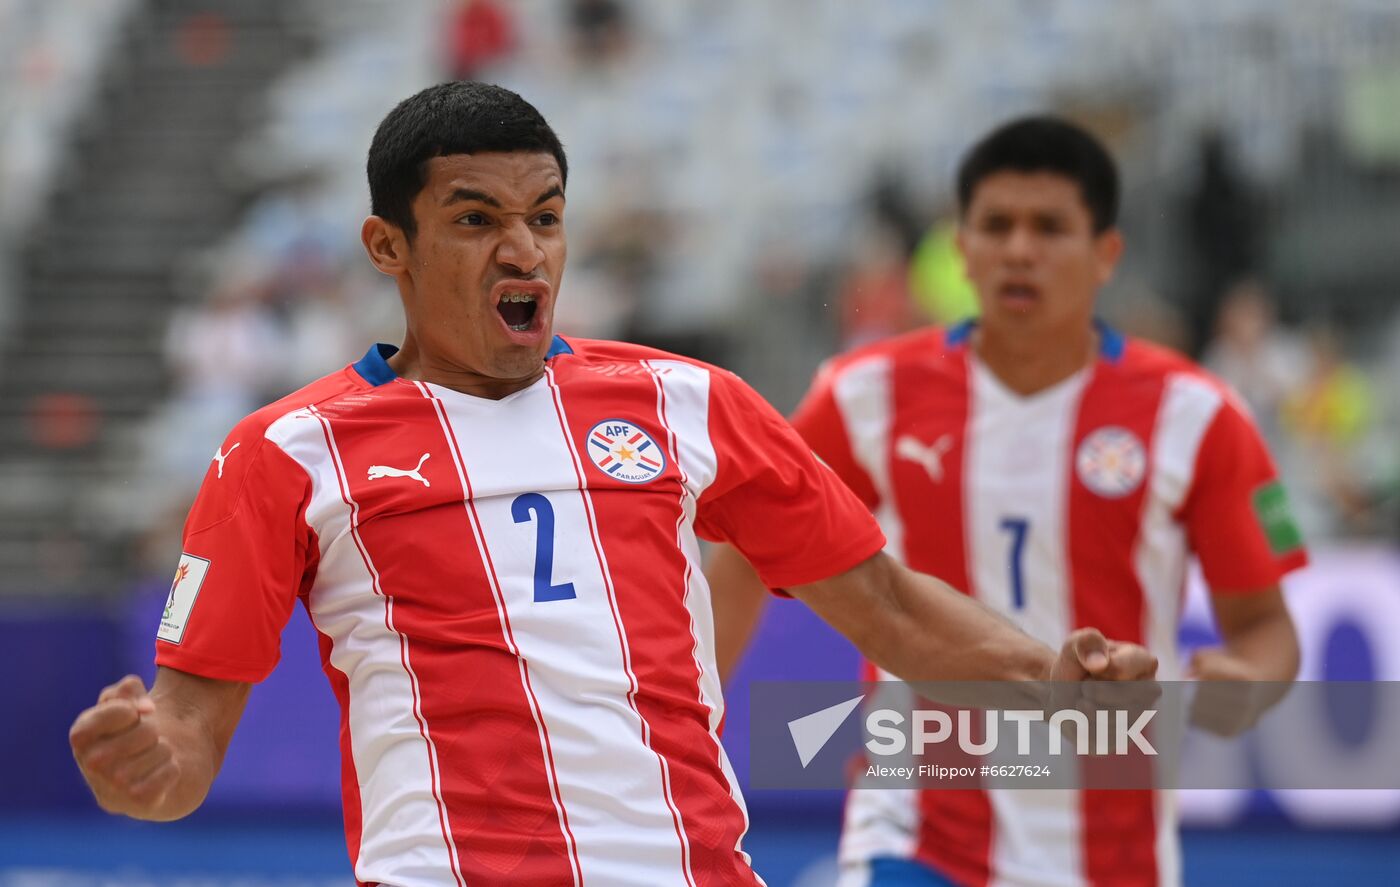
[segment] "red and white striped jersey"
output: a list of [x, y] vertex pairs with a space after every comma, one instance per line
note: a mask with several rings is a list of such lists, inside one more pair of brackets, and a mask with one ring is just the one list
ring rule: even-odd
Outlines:
[[696, 536], [735, 543], [774, 586], [801, 584], [836, 574], [879, 552], [885, 541], [870, 514], [769, 405], [730, 373], [661, 352], [617, 343], [556, 339], [540, 381], [497, 401], [394, 376], [388, 346], [245, 419], [220, 446], [185, 528], [184, 553], [156, 643], [158, 664], [217, 679], [247, 682], [262, 680], [277, 662], [279, 635], [299, 597], [319, 633], [323, 664], [341, 707], [344, 805], [348, 846], [358, 882], [413, 887], [472, 884], [713, 885], [760, 884], [741, 848], [748, 815], [718, 734], [725, 709], [714, 661], [711, 607]]
[[[1213, 591], [1242, 593], [1272, 586], [1306, 557], [1285, 515], [1263, 513], [1282, 505], [1272, 462], [1250, 419], [1225, 387], [1184, 358], [1101, 327], [1101, 354], [1091, 367], [1028, 398], [1008, 390], [971, 352], [969, 323], [947, 331], [922, 330], [836, 358], [824, 367], [793, 420], [798, 431], [876, 514], [895, 557], [964, 590], [1055, 649], [1074, 628], [1093, 625], [1112, 638], [1145, 644], [1161, 659], [1160, 678], [1180, 678], [1175, 639], [1189, 556], [1195, 554]], [[849, 884], [862, 884], [864, 862], [876, 857], [917, 858], [959, 885], [1171, 885], [1180, 881], [1173, 798], [1148, 791], [994, 790], [853, 790], [848, 801], [841, 853]]]

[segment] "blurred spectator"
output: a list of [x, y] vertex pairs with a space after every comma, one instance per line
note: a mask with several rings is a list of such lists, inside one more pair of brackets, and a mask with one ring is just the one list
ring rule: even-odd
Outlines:
[[1286, 399], [1284, 413], [1287, 426], [1292, 433], [1335, 450], [1341, 450], [1357, 442], [1368, 429], [1372, 416], [1372, 396], [1366, 376], [1360, 369], [1343, 358], [1336, 333], [1328, 327], [1315, 327], [1309, 339], [1311, 358], [1310, 376]]
[[230, 54], [233, 36], [227, 17], [215, 12], [203, 12], [188, 16], [174, 32], [176, 54], [184, 64], [193, 67], [211, 67], [223, 64]]
[[515, 22], [510, 10], [497, 0], [459, 0], [449, 12], [446, 30], [448, 72], [453, 79], [478, 79], [484, 69], [509, 57], [515, 51], [517, 43]]
[[902, 251], [906, 256], [912, 254], [928, 232], [928, 219], [919, 209], [916, 193], [907, 176], [894, 167], [882, 166], [876, 174], [868, 201], [872, 215], [878, 224], [888, 226], [899, 239]]
[[1361, 369], [1344, 359], [1335, 331], [1319, 326], [1309, 336], [1310, 356], [1309, 374], [1283, 402], [1283, 425], [1291, 441], [1294, 470], [1288, 476], [1306, 499], [1300, 503], [1299, 520], [1315, 538], [1326, 539], [1347, 533], [1365, 533], [1373, 516], [1368, 488], [1370, 431], [1374, 412], [1374, 401], [1370, 384]]
[[287, 335], [266, 302], [269, 289], [265, 279], [238, 279], [220, 286], [206, 303], [180, 309], [173, 318], [166, 337], [166, 357], [175, 375], [173, 395], [153, 427], [147, 451], [157, 471], [168, 477], [195, 478], [202, 476], [211, 455], [208, 444], [221, 440], [228, 428], [279, 391], [287, 352]]
[[316, 378], [356, 359], [370, 344], [352, 319], [358, 314], [344, 283], [345, 276], [327, 269], [322, 276], [297, 289], [287, 304], [285, 372], [277, 387], [294, 391], [306, 378]]
[[620, 0], [570, 0], [567, 15], [571, 43], [575, 59], [585, 68], [602, 69], [627, 55], [632, 45], [632, 24], [628, 9]]
[[1215, 326], [1215, 337], [1204, 350], [1203, 364], [1236, 390], [1250, 407], [1261, 431], [1274, 449], [1280, 447], [1280, 419], [1285, 401], [1302, 386], [1308, 375], [1309, 356], [1303, 341], [1278, 325], [1275, 305], [1264, 285], [1256, 279], [1246, 279], [1232, 286], [1222, 302]]
[[1200, 172], [1187, 206], [1185, 219], [1194, 281], [1188, 293], [1187, 314], [1193, 356], [1199, 356], [1208, 340], [1219, 303], [1231, 282], [1257, 272], [1263, 240], [1262, 208], [1254, 189], [1238, 170], [1224, 135], [1216, 130], [1203, 136], [1199, 145]]
[[909, 265], [897, 233], [882, 225], [871, 225], [859, 240], [838, 292], [841, 321], [841, 346], [843, 350], [911, 330], [922, 322], [909, 293]]
[[913, 254], [910, 275], [910, 286], [917, 303], [924, 313], [937, 324], [949, 325], [978, 314], [976, 295], [965, 275], [963, 261], [956, 244], [957, 224], [955, 219], [947, 218], [931, 227], [919, 243]]
[[55, 392], [36, 396], [31, 402], [28, 415], [30, 438], [37, 445], [50, 451], [83, 449], [96, 441], [100, 427], [100, 411], [92, 398], [84, 394], [68, 392]]

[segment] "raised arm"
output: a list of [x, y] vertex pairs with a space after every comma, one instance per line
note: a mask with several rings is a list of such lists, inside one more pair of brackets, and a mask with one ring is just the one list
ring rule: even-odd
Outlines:
[[1058, 655], [971, 598], [932, 577], [909, 570], [881, 552], [838, 576], [787, 589], [855, 644], [863, 654], [885, 670], [907, 681], [1081, 680], [1087, 678], [1114, 680], [1145, 680], [1154, 677], [1158, 660], [1140, 646], [1107, 641], [1095, 628], [1081, 629], [1070, 635]]
[[70, 745], [82, 774], [103, 810], [145, 820], [164, 821], [182, 818], [197, 809], [204, 800], [220, 768], [230, 740], [246, 704], [251, 684], [207, 679], [162, 666], [149, 694], [140, 678], [130, 675], [102, 690], [96, 705], [79, 714], [70, 730]]

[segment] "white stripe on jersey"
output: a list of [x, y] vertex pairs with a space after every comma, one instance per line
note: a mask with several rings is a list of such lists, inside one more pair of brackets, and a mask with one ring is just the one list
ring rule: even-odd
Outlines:
[[1159, 656], [1159, 680], [1179, 680], [1181, 675], [1176, 646], [1176, 634], [1187, 570], [1185, 529], [1174, 517], [1193, 481], [1197, 455], [1207, 429], [1224, 401], [1219, 392], [1197, 377], [1175, 373], [1167, 378], [1155, 425], [1152, 445], [1151, 488], [1146, 500], [1132, 562], [1145, 600], [1143, 635], [1147, 646]]
[[467, 477], [442, 400], [434, 396], [432, 390], [423, 382], [414, 382], [415, 387], [430, 401], [444, 433], [444, 438], [453, 444], [449, 449], [461, 489], [467, 493], [465, 505], [469, 522], [496, 608], [504, 640], [511, 653], [516, 656], [522, 683], [539, 736], [541, 749], [546, 750], [546, 772], [551, 801], [556, 811], [569, 859], [572, 877], [575, 885], [579, 884], [581, 876], [576, 842], [568, 823], [559, 791], [557, 769], [537, 697], [530, 680], [526, 661], [514, 639], [514, 632], [506, 613], [504, 599], [494, 567], [494, 563], [486, 548]]
[[[722, 691], [714, 658], [714, 629], [709, 587], [703, 580], [702, 560], [693, 530], [698, 496], [692, 489], [693, 484], [701, 489], [709, 484], [705, 477], [712, 479], [716, 469], [711, 451], [709, 464], [701, 464], [702, 475], [693, 482], [689, 473], [689, 460], [682, 460], [677, 451], [677, 431], [673, 425], [674, 417], [680, 417], [680, 421], [707, 422], [707, 402], [695, 413], [697, 396], [708, 399], [708, 373], [677, 362], [645, 361], [657, 390], [657, 415], [667, 435], [666, 450], [680, 473], [683, 491], [679, 503], [681, 507], [676, 526], [676, 543], [686, 560], [684, 604], [690, 617], [690, 630], [693, 641], [692, 654], [700, 679], [696, 699], [707, 708], [710, 731], [716, 730], [723, 717]], [[696, 385], [687, 375], [699, 377], [700, 385]], [[698, 429], [687, 428], [687, 435]], [[679, 374], [679, 379], [667, 378]]]
[[[357, 508], [347, 486], [329, 423], [313, 408], [284, 416], [268, 428], [266, 436], [306, 469], [312, 480], [312, 500], [308, 506], [308, 521], [320, 528], [321, 557], [316, 593], [308, 600], [308, 612], [316, 629], [332, 640], [330, 664], [347, 677], [350, 687], [347, 718], [358, 778], [363, 819], [359, 857], [354, 862], [356, 879], [366, 882], [390, 881], [408, 887], [432, 887], [450, 870], [457, 884], [463, 883], [439, 782], [437, 752], [421, 714], [419, 689], [405, 637], [394, 629], [392, 601], [384, 596], [377, 573], [357, 531]], [[411, 841], [412, 851], [405, 853], [404, 836], [445, 835], [441, 846], [419, 840]], [[312, 435], [297, 426], [312, 419], [320, 424], [323, 434]], [[372, 586], [373, 596], [362, 592]]]
[[[1151, 446], [1153, 463], [1150, 474], [1152, 488], [1147, 496], [1133, 559], [1136, 574], [1144, 593], [1144, 638], [1160, 659], [1158, 677], [1162, 680], [1180, 680], [1181, 670], [1176, 640], [1188, 561], [1180, 555], [1188, 547], [1184, 529], [1174, 518], [1192, 484], [1197, 457], [1206, 432], [1224, 402], [1219, 391], [1197, 377], [1179, 373], [1167, 377]], [[1173, 792], [1156, 792], [1155, 797], [1157, 830], [1156, 855], [1160, 885], [1172, 885], [1181, 883], [1181, 859], [1176, 810], [1177, 800]]]
[[888, 457], [893, 416], [893, 397], [892, 362], [889, 357], [879, 356], [855, 363], [844, 369], [833, 387], [834, 398], [849, 439], [851, 451], [871, 480], [880, 500], [874, 513], [886, 537], [886, 550], [902, 562], [908, 561], [903, 542], [903, 525], [897, 510]]
[[[1079, 400], [1088, 376], [1082, 372], [1027, 399], [1010, 391], [977, 361], [969, 359], [972, 391], [965, 451], [967, 455], [963, 482], [966, 531], [969, 540], [971, 593], [995, 611], [1008, 615], [1027, 633], [1056, 649], [1070, 631], [1071, 586], [1065, 536], [1071, 440], [1074, 433]], [[1023, 546], [1021, 561], [1034, 569], [1018, 569], [1011, 557], [1018, 535]], [[1016, 607], [1013, 585], [1018, 572], [1022, 587], [1020, 608]]]
[[[685, 492], [681, 501], [683, 517], [677, 528], [677, 539], [687, 563], [685, 604], [690, 614], [692, 634], [695, 640], [694, 654], [700, 677], [699, 698], [709, 711], [709, 726], [719, 764], [728, 784], [729, 791], [743, 817], [745, 833], [750, 823], [739, 782], [717, 733], [724, 716], [724, 702], [714, 654], [715, 647], [711, 593], [701, 568], [702, 556], [693, 530], [699, 498], [715, 479], [719, 467], [708, 430], [710, 372], [681, 361], [651, 360], [643, 362], [651, 371], [658, 390], [658, 415], [667, 435], [667, 450], [680, 471]], [[751, 857], [737, 845], [735, 849], [748, 864]]]
[[[970, 356], [970, 405], [965, 446], [966, 466], [962, 477], [971, 592], [986, 605], [1007, 616], [1033, 636], [1057, 649], [1070, 630], [1072, 597], [1066, 538], [1070, 454], [1080, 399], [1090, 374], [1084, 371], [1028, 398], [1008, 390], [993, 374]], [[1031, 883], [1072, 886], [1082, 884], [1080, 793], [1073, 790], [1020, 790], [989, 787], [988, 796], [995, 815], [996, 833], [991, 843], [993, 887]], [[1013, 563], [1013, 545], [1022, 546], [1018, 563]], [[1021, 587], [1018, 608], [1013, 584], [1019, 580]]]

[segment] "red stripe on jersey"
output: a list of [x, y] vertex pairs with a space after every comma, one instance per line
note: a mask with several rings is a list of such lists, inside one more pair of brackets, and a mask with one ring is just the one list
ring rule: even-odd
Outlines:
[[[1133, 560], [1150, 482], [1153, 433], [1164, 388], [1161, 374], [1134, 374], [1125, 369], [1125, 362], [1099, 361], [1082, 395], [1070, 452], [1066, 540], [1072, 590], [1072, 627], [1096, 627], [1111, 639], [1144, 644], [1146, 600]], [[1152, 790], [1087, 789], [1080, 793], [1084, 877], [1089, 884], [1151, 887], [1157, 883], [1156, 816]], [[1136, 487], [1122, 496], [1104, 496], [1087, 487], [1076, 460], [1081, 444], [1098, 430], [1112, 425], [1133, 434], [1144, 450], [1142, 475]], [[1111, 759], [1091, 759], [1083, 762], [1089, 783], [1103, 784]]]
[[[458, 876], [468, 882], [577, 883], [577, 865], [557, 797], [547, 743], [522, 660], [518, 656], [471, 508], [470, 487], [444, 414], [426, 387], [415, 386], [402, 400], [395, 427], [415, 429], [416, 434], [349, 434], [341, 458], [358, 506], [375, 519], [362, 522], [359, 531], [379, 570], [379, 586], [404, 637], [415, 638], [411, 652], [405, 643], [404, 657], [426, 691], [418, 701], [425, 733], [472, 745], [470, 754], [451, 753], [437, 778]], [[367, 480], [371, 464], [415, 465], [426, 449], [431, 455], [433, 491], [440, 491], [444, 508], [397, 508], [398, 497], [407, 495], [408, 486]]]
[[438, 811], [438, 824], [442, 829], [442, 839], [447, 845], [449, 857], [452, 861], [452, 875], [458, 884], [462, 884], [462, 874], [456, 861], [456, 849], [448, 832], [447, 809], [442, 801], [441, 784], [438, 780], [437, 754], [423, 717], [418, 676], [409, 664], [409, 639], [393, 625], [393, 601], [384, 591], [379, 573], [365, 545], [364, 537], [360, 530], [360, 506], [352, 491], [329, 419], [322, 411], [311, 406], [311, 412], [321, 422], [321, 426], [336, 474], [336, 483], [340, 488], [340, 497], [350, 509], [350, 535], [374, 586], [374, 593], [384, 601], [384, 626], [399, 638], [399, 658], [413, 688], [413, 715], [419, 725], [419, 732], [428, 748], [428, 770]]
[[[571, 874], [575, 886], [583, 884], [576, 839], [569, 826], [567, 814], [558, 787], [558, 773], [549, 736], [531, 680], [527, 663], [521, 655], [510, 624], [509, 615], [500, 586], [499, 577], [482, 534], [480, 519], [475, 508], [474, 495], [458, 442], [441, 400], [432, 395], [430, 389], [420, 383], [418, 387], [425, 397], [430, 397], [437, 417], [451, 445], [455, 466], [459, 472], [473, 537], [486, 568], [490, 580], [489, 584], [497, 611], [503, 637], [516, 661], [523, 686], [529, 701], [530, 712], [543, 748], [550, 798], [556, 812], [564, 840]], [[532, 868], [534, 864], [526, 852], [525, 865]], [[518, 869], [512, 874], [522, 874]]]
[[[912, 568], [938, 577], [966, 594], [971, 592], [964, 523], [964, 477], [965, 447], [972, 395], [966, 349], [948, 349], [939, 365], [925, 361], [894, 361], [892, 367], [891, 438], [887, 455], [892, 488], [906, 540], [939, 540], [939, 544], [905, 544], [904, 560]], [[960, 885], [980, 887], [989, 881], [994, 818], [988, 794], [980, 789], [923, 791], [919, 794], [920, 822], [915, 857]], [[936, 451], [940, 472], [930, 473], [928, 464], [899, 455], [899, 438], [911, 435], [923, 449]]]
[[[903, 559], [910, 568], [936, 576], [965, 593], [971, 593], [963, 513], [967, 425], [973, 408], [966, 349], [949, 349], [941, 366], [925, 361], [896, 361], [892, 363], [890, 449], [885, 456], [890, 472], [890, 483], [907, 540], [938, 540], [938, 544], [907, 544]], [[935, 462], [925, 463], [900, 454], [900, 439], [912, 436], [918, 447], [938, 453]]]
[[[573, 441], [574, 428], [569, 424], [562, 400], [562, 393], [551, 367], [545, 368], [561, 432], [566, 441], [578, 482], [592, 543], [607, 593], [629, 686], [627, 697], [629, 705], [637, 715], [641, 726], [641, 738], [644, 744], [656, 754], [665, 793], [665, 798], [682, 851], [681, 867], [686, 883], [694, 887], [688, 843], [680, 813], [674, 800], [667, 759], [655, 747], [651, 724], [638, 702], [640, 682], [633, 660], [633, 654], [620, 611], [616, 580], [604, 552], [599, 530], [599, 517], [583, 471], [583, 466]], [[616, 404], [621, 400], [619, 391], [610, 391], [607, 403]], [[637, 509], [632, 502], [633, 506], [627, 509], [632, 520], [636, 519]], [[649, 500], [654, 497], [632, 496], [627, 497], [633, 500]], [[629, 557], [620, 559], [620, 564], [635, 559], [629, 551]], [[647, 576], [657, 575], [648, 563]]]
[[350, 524], [352, 539], [372, 580], [373, 592], [384, 601], [386, 629], [398, 636], [401, 662], [410, 679], [413, 696], [413, 712], [429, 753], [428, 758], [432, 792], [437, 805], [440, 825], [449, 853], [454, 877], [459, 885], [465, 886], [458, 866], [457, 855], [447, 824], [447, 814], [441, 791], [435, 749], [422, 713], [420, 687], [417, 675], [409, 663], [407, 637], [394, 626], [393, 602], [383, 591], [381, 577], [367, 549], [360, 525], [360, 508], [349, 483], [342, 455], [338, 450], [330, 421], [326, 415], [313, 406], [309, 409], [320, 421], [336, 473], [342, 499], [350, 510]]
[[[571, 443], [582, 438], [598, 416], [618, 415], [620, 406], [630, 405], [630, 411], [620, 417], [659, 441], [666, 440], [672, 458], [664, 472], [645, 485], [655, 495], [637, 495], [637, 487], [607, 477], [581, 462], [576, 465], [609, 587], [624, 657], [633, 686], [628, 698], [642, 724], [644, 743], [656, 754], [681, 847], [686, 882], [698, 886], [760, 884], [736, 848], [747, 827], [743, 815], [729, 792], [709, 723], [710, 710], [702, 698], [694, 628], [686, 600], [692, 568], [677, 540], [684, 521], [682, 477], [671, 430], [665, 415], [664, 390], [652, 375], [618, 376], [603, 399], [594, 400], [588, 395], [562, 394], [550, 371], [562, 428]], [[609, 528], [635, 526], [639, 520], [646, 525], [678, 527], [676, 538], [654, 533], [639, 537], [615, 534]], [[661, 586], [657, 577], [671, 577]]]

